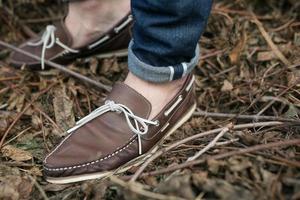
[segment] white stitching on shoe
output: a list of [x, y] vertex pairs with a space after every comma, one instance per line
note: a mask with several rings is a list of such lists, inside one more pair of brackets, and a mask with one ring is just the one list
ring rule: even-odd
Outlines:
[[[58, 171], [74, 169], [91, 165], [101, 162], [115, 156], [125, 150], [137, 140], [132, 138], [137, 137], [134, 135], [128, 140], [134, 139], [130, 142], [130, 143], [124, 147], [123, 148], [119, 147], [114, 153], [110, 154], [103, 158], [87, 163], [80, 165], [72, 166], [68, 167], [56, 168], [48, 168], [44, 166], [44, 170], [45, 169], [49, 171]], [[45, 159], [45, 163], [47, 163], [46, 161], [48, 157], [60, 147], [72, 134], [69, 134], [61, 143], [61, 144], [54, 149]], [[188, 85], [185, 90], [186, 91], [188, 92], [191, 88], [194, 82], [195, 78], [193, 75], [192, 79]], [[180, 98], [179, 98], [170, 109], [171, 111], [177, 106], [176, 102], [181, 102]], [[162, 127], [160, 131], [163, 132], [169, 125], [169, 123], [168, 123]], [[182, 99], [182, 95], [178, 96], [181, 97]], [[174, 108], [171, 108], [173, 107], [174, 105]]]
[[111, 36], [107, 35], [101, 38], [101, 39], [94, 43], [88, 46], [88, 49], [91, 49], [99, 45], [100, 44], [101, 44], [110, 39], [110, 37]]
[[160, 132], [164, 132], [166, 128], [171, 124], [167, 123], [161, 128]]
[[[120, 31], [125, 27], [133, 20], [132, 15], [129, 15], [127, 20], [125, 21], [117, 27], [114, 28], [114, 32], [116, 33], [120, 33], [118, 32]], [[91, 49], [105, 42], [111, 38], [110, 35], [106, 35], [101, 38], [101, 39], [94, 43], [88, 46], [88, 49]]]
[[[49, 155], [45, 157], [44, 162], [45, 163], [47, 163], [47, 159], [55, 152], [60, 148], [58, 147], [61, 147], [68, 138], [72, 135], [74, 134], [69, 134], [68, 136], [64, 138], [61, 142]], [[128, 140], [129, 141], [125, 143], [125, 144], [132, 140], [135, 136], [136, 138], [136, 135], [134, 135]], [[115, 149], [117, 150], [115, 151], [118, 151], [122, 148], [124, 147], [119, 147]]]
[[45, 169], [49, 171], [58, 171], [74, 169], [83, 167], [96, 164], [97, 163], [101, 162], [110, 158], [120, 153], [130, 147], [136, 140], [135, 138], [134, 140], [132, 140], [129, 144], [122, 148], [116, 151], [112, 154], [110, 154], [103, 158], [87, 163], [81, 165], [77, 165], [68, 167], [56, 168], [48, 168], [44, 166], [44, 170]]
[[195, 80], [195, 76], [193, 76], [192, 79], [188, 85], [185, 90], [186, 90], [187, 93], [191, 88]]
[[173, 111], [176, 107], [183, 99], [182, 95], [179, 95], [177, 100], [169, 109], [164, 112], [164, 115], [167, 116]]
[[129, 15], [127, 20], [125, 21], [117, 27], [114, 28], [115, 33], [119, 33], [120, 29], [121, 30], [129, 24], [133, 19], [132, 15]]

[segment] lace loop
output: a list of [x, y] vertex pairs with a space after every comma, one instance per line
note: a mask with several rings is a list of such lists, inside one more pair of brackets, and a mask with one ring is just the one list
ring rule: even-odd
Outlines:
[[68, 52], [77, 53], [80, 51], [76, 50], [75, 50], [67, 46], [59, 41], [59, 38], [56, 38], [55, 35], [56, 27], [52, 25], [48, 25], [46, 28], [46, 30], [43, 34], [40, 40], [36, 42], [28, 42], [27, 44], [30, 46], [38, 46], [42, 45], [41, 62], [41, 69], [44, 70], [45, 68], [45, 58], [46, 50], [51, 48], [56, 44], [58, 45], [66, 51]]
[[127, 123], [132, 132], [136, 134], [138, 137], [139, 154], [142, 154], [142, 147], [141, 136], [147, 134], [147, 133], [149, 129], [149, 125], [153, 125], [157, 126], [159, 123], [157, 120], [155, 121], [148, 120], [135, 115], [129, 108], [122, 104], [118, 104], [113, 101], [109, 100], [107, 101], [106, 101], [104, 105], [98, 108], [85, 117], [78, 121], [75, 126], [67, 131], [67, 133], [71, 133], [75, 131], [81, 127], [85, 124], [99, 116], [111, 111], [112, 112], [116, 112], [123, 113], [125, 117]]

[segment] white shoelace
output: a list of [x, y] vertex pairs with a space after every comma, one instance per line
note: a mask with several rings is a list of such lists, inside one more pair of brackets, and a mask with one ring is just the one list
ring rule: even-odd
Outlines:
[[[113, 101], [109, 100], [107, 101], [106, 101], [104, 105], [98, 108], [85, 117], [78, 121], [75, 126], [67, 131], [67, 133], [71, 133], [73, 132], [85, 124], [99, 116], [103, 115], [105, 113], [112, 111], [112, 112], [116, 112], [123, 113], [125, 116], [127, 123], [129, 127], [138, 137], [139, 154], [141, 155], [142, 153], [142, 149], [141, 136], [147, 134], [148, 130], [148, 125], [159, 125], [159, 121], [153, 121], [142, 118], [135, 115], [134, 114], [129, 108], [122, 104], [118, 104]], [[132, 122], [133, 119], [134, 125]]]
[[48, 25], [46, 28], [46, 29], [42, 36], [41, 40], [38, 41], [34, 43], [30, 42], [28, 42], [28, 45], [33, 46], [37, 46], [44, 45], [42, 46], [41, 63], [41, 67], [43, 71], [45, 68], [45, 56], [46, 50], [51, 48], [56, 44], [66, 50], [66, 52], [78, 53], [79, 51], [71, 48], [60, 42], [59, 38], [56, 38], [55, 35], [56, 27], [52, 25]]

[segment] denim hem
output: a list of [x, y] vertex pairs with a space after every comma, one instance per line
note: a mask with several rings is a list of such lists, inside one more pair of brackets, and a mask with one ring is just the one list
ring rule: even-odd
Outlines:
[[190, 73], [198, 63], [200, 56], [200, 49], [198, 44], [195, 51], [195, 55], [189, 62], [179, 63], [173, 66], [153, 66], [146, 63], [142, 61], [136, 56], [132, 50], [132, 48], [134, 41], [132, 40], [129, 45], [128, 54], [128, 67], [129, 69], [133, 74], [146, 81], [160, 83], [165, 82], [169, 82], [174, 80], [179, 79]]

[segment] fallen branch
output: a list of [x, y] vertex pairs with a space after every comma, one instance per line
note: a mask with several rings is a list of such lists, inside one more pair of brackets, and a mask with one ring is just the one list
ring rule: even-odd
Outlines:
[[29, 174], [27, 174], [27, 175], [32, 182], [36, 187], [40, 193], [44, 200], [49, 200], [49, 199], [46, 194], [46, 193], [39, 183], [37, 182], [35, 178], [34, 178]]
[[264, 113], [266, 110], [276, 102], [276, 98], [277, 99], [285, 94], [292, 88], [297, 85], [298, 85], [299, 81], [300, 83], [300, 78], [297, 78], [292, 85], [291, 85], [284, 90], [279, 94], [262, 109], [261, 110], [258, 114], [257, 112], [257, 116], [256, 114], [257, 117]]
[[[132, 177], [130, 181], [135, 181], [150, 163], [159, 157], [163, 154], [177, 147], [182, 144], [184, 144], [188, 142], [196, 140], [196, 139], [221, 132], [224, 129], [222, 128], [217, 128], [219, 129], [215, 129], [201, 133], [191, 136], [179, 141], [174, 143], [169, 146], [162, 149], [158, 151], [149, 157], [143, 164], [136, 172]], [[249, 128], [263, 127], [272, 126], [277, 126], [284, 125], [284, 122], [272, 121], [271, 122], [267, 122], [253, 123], [236, 125], [231, 128], [234, 130], [244, 129]]]
[[[166, 168], [154, 171], [145, 173], [142, 174], [141, 177], [154, 176], [163, 174], [182, 169], [194, 166], [194, 165], [198, 165], [206, 162], [209, 160], [216, 160], [223, 159], [228, 157], [250, 153], [263, 150], [276, 148], [279, 147], [283, 147], [295, 145], [299, 146], [300, 144], [300, 139], [290, 139], [292, 140], [288, 140], [277, 142], [276, 142], [265, 144], [258, 145], [246, 148], [228, 152], [208, 157], [208, 158], [192, 161], [187, 162], [182, 164], [174, 165], [167, 167]], [[129, 179], [131, 177], [126, 177], [126, 179], [128, 178]]]
[[[5, 12], [4, 16], [6, 13], [6, 16], [9, 15], [11, 16], [14, 21], [15, 21], [17, 25], [19, 25], [26, 35], [30, 37], [36, 37], [37, 35], [34, 31], [25, 24], [21, 23], [20, 19], [12, 10], [5, 6], [3, 8], [4, 14]], [[8, 24], [11, 22], [7, 21]]]
[[160, 194], [149, 191], [143, 189], [141, 185], [136, 183], [130, 182], [129, 183], [125, 182], [122, 180], [114, 176], [111, 176], [110, 178], [111, 182], [112, 182], [130, 191], [140, 195], [151, 199], [166, 200], [184, 200], [183, 198], [167, 195]]
[[[111, 89], [111, 87], [94, 80], [91, 79], [76, 72], [72, 71], [65, 67], [56, 63], [52, 62], [48, 60], [45, 60], [45, 64], [59, 70], [76, 78], [94, 86], [98, 88], [98, 89], [102, 89], [108, 91], [112, 90]], [[5, 42], [0, 40], [0, 46], [3, 46], [16, 52], [20, 53], [29, 57], [36, 60], [41, 61], [41, 58], [35, 55], [23, 50], [19, 48], [9, 44]]]
[[233, 126], [233, 124], [231, 123], [229, 124], [225, 127], [222, 130], [211, 142], [200, 151], [198, 152], [193, 156], [187, 159], [189, 160], [186, 161], [192, 161], [197, 159], [198, 158], [210, 149], [215, 146], [219, 139], [224, 136], [224, 134], [228, 132]]
[[288, 60], [282, 53], [279, 49], [274, 43], [269, 35], [263, 26], [263, 25], [257, 18], [253, 12], [252, 17], [253, 15], [253, 21], [257, 26], [259, 30], [273, 52], [286, 66], [287, 67], [289, 67], [291, 64]]
[[5, 132], [0, 142], [0, 150], [1, 150], [5, 140], [7, 136], [10, 131], [15, 125], [22, 116], [32, 105], [39, 97], [49, 91], [53, 86], [57, 84], [57, 82], [52, 83], [49, 87], [48, 87], [39, 93], [37, 95], [23, 110], [24, 111], [22, 111], [18, 114], [14, 120]]
[[276, 121], [287, 122], [296, 123], [300, 123], [300, 121], [296, 119], [291, 119], [279, 117], [269, 116], [265, 116], [249, 115], [245, 115], [226, 113], [216, 113], [208, 112], [198, 109], [197, 110], [194, 114], [194, 116], [199, 116], [217, 118], [222, 118], [237, 119], [248, 120], [263, 121], [261, 120], [268, 121]]
[[2, 146], [6, 146], [7, 145], [19, 137], [25, 133], [32, 128], [30, 127], [27, 128], [23, 130], [18, 134], [14, 137], [10, 139], [10, 140], [3, 144], [5, 145]]

